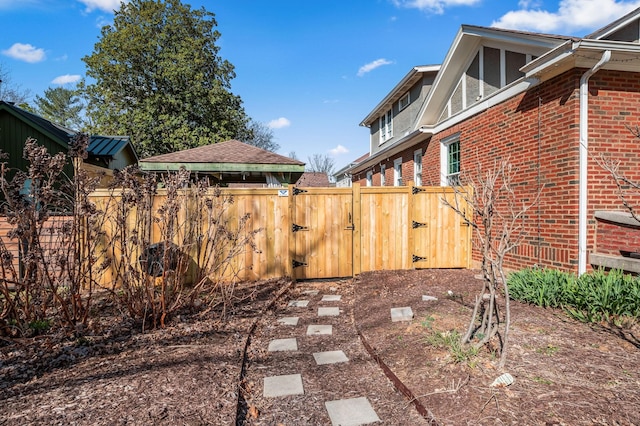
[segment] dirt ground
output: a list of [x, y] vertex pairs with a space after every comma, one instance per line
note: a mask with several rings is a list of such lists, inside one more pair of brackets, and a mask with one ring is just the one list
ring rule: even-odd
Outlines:
[[[93, 425], [303, 425], [329, 425], [324, 401], [366, 395], [384, 425], [434, 424], [443, 425], [640, 425], [640, 331], [637, 327], [621, 330], [605, 326], [591, 326], [569, 319], [561, 311], [534, 307], [512, 302], [512, 331], [506, 369], [498, 372], [496, 355], [485, 349], [461, 362], [453, 362], [450, 349], [436, 344], [434, 338], [454, 331], [463, 332], [471, 314], [471, 305], [481, 285], [474, 270], [420, 270], [365, 273], [352, 280], [294, 282], [279, 280], [244, 284], [238, 293], [238, 302], [224, 323], [213, 315], [183, 314], [165, 329], [142, 333], [140, 327], [115, 312], [93, 320], [90, 325], [72, 334], [59, 332], [29, 339], [0, 339], [0, 425], [60, 424]], [[270, 339], [286, 337], [275, 319], [289, 313], [288, 302], [315, 288], [320, 294], [341, 293], [340, 316], [322, 319], [334, 326], [332, 340], [300, 340], [299, 351], [273, 354], [266, 351]], [[262, 380], [267, 375], [298, 371], [304, 376], [305, 395], [278, 398], [263, 398]], [[337, 346], [345, 352], [350, 362], [317, 368], [307, 360], [309, 351], [334, 350]], [[415, 319], [407, 322], [391, 322], [390, 308], [411, 306]], [[297, 312], [302, 322], [317, 323], [317, 303]], [[505, 371], [512, 375], [515, 383], [501, 389], [488, 385]], [[424, 294], [436, 297], [436, 301], [422, 301]]]

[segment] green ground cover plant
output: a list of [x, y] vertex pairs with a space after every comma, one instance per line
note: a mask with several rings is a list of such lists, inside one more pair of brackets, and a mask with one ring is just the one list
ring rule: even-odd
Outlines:
[[508, 285], [511, 297], [515, 300], [543, 307], [562, 308], [569, 316], [584, 322], [608, 322], [621, 326], [630, 321], [636, 321], [640, 316], [640, 278], [615, 270], [606, 271], [601, 269], [583, 275], [578, 277], [570, 273], [544, 268], [530, 268], [509, 274]]

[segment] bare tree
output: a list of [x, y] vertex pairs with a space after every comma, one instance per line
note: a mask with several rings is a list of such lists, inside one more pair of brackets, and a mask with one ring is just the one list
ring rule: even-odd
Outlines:
[[335, 167], [334, 159], [327, 155], [315, 154], [313, 156], [309, 157], [309, 161], [307, 165], [307, 171], [312, 172], [325, 173], [330, 176], [332, 175]]
[[274, 137], [272, 129], [263, 123], [257, 121], [251, 120], [248, 126], [246, 138], [245, 136], [243, 142], [271, 152], [275, 152], [280, 148], [279, 144], [274, 141]]
[[19, 106], [25, 106], [30, 95], [29, 90], [24, 90], [18, 85], [12, 83], [10, 74], [2, 63], [0, 63], [0, 101], [4, 101], [13, 103]]
[[[444, 204], [456, 211], [474, 231], [474, 243], [482, 255], [481, 269], [484, 283], [481, 292], [477, 295], [471, 319], [466, 332], [462, 338], [462, 343], [479, 348], [490, 343], [495, 336], [500, 337], [500, 355], [499, 368], [503, 368], [506, 361], [510, 323], [509, 291], [503, 265], [505, 256], [521, 244], [527, 234], [526, 220], [528, 212], [537, 205], [543, 188], [541, 185], [529, 203], [520, 202], [514, 190], [515, 186], [514, 181], [517, 171], [507, 160], [496, 160], [491, 170], [483, 171], [479, 165], [475, 176], [463, 173], [461, 181], [467, 186], [455, 188], [455, 195], [453, 203], [443, 198]], [[504, 313], [499, 309], [497, 297], [501, 289], [504, 296]], [[466, 211], [465, 205], [469, 207], [471, 212]]]

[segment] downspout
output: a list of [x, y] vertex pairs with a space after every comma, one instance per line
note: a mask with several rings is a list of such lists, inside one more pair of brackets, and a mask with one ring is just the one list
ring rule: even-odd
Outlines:
[[599, 61], [590, 69], [583, 74], [580, 81], [579, 116], [579, 136], [580, 140], [579, 153], [579, 222], [578, 248], [579, 252], [578, 265], [578, 274], [581, 275], [586, 272], [587, 262], [587, 236], [588, 184], [588, 137], [589, 127], [588, 123], [589, 115], [588, 109], [589, 91], [588, 82], [591, 76], [597, 72], [603, 65], [610, 61], [611, 57], [611, 50], [606, 50]]

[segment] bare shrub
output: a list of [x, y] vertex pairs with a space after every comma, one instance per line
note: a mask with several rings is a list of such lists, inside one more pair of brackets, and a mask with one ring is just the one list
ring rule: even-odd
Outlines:
[[113, 277], [109, 290], [118, 304], [132, 317], [143, 320], [143, 326], [164, 327], [167, 319], [183, 308], [205, 306], [212, 308], [222, 304], [222, 317], [233, 297], [237, 272], [234, 268], [236, 258], [248, 249], [255, 249], [253, 238], [257, 230], [246, 230], [249, 217], [229, 218], [227, 209], [233, 202], [233, 197], [226, 195], [217, 187], [212, 188], [204, 181], [191, 183], [189, 171], [183, 170], [158, 176], [141, 172], [135, 168], [130, 167], [117, 174], [105, 207], [111, 214], [107, 228], [111, 230], [110, 240], [105, 244], [110, 248], [103, 261], [112, 265]]
[[[500, 338], [500, 355], [499, 367], [503, 369], [506, 359], [510, 322], [509, 294], [505, 272], [503, 267], [505, 256], [521, 244], [527, 235], [526, 221], [528, 212], [538, 203], [542, 189], [542, 185], [529, 203], [521, 202], [516, 194], [514, 181], [517, 171], [507, 160], [496, 160], [492, 168], [484, 171], [478, 166], [475, 174], [463, 173], [460, 180], [469, 190], [461, 186], [455, 187], [455, 195], [453, 204], [443, 198], [443, 203], [458, 213], [474, 232], [474, 244], [480, 252], [482, 257], [481, 270], [484, 283], [482, 290], [476, 297], [472, 317], [466, 332], [461, 339], [462, 343], [478, 348], [489, 344], [496, 335]], [[497, 302], [497, 296], [501, 290], [504, 296], [504, 309], [502, 314]], [[472, 210], [468, 213], [462, 206], [463, 202]]]
[[73, 326], [87, 321], [92, 300], [91, 296], [98, 272], [93, 268], [93, 256], [99, 213], [86, 197], [95, 187], [98, 178], [92, 178], [79, 168], [80, 162], [74, 161], [74, 178], [72, 182], [63, 172], [70, 159], [83, 157], [89, 139], [83, 134], [71, 141], [72, 149], [69, 156], [61, 153], [52, 156], [32, 138], [25, 140], [24, 157], [29, 163], [27, 170], [10, 170], [5, 161], [0, 167], [0, 190], [3, 198], [2, 213], [10, 228], [7, 235], [0, 235], [0, 251], [2, 274], [0, 281], [0, 316], [8, 328], [11, 335], [29, 334], [39, 329], [32, 324], [47, 324], [57, 321], [63, 326]]

